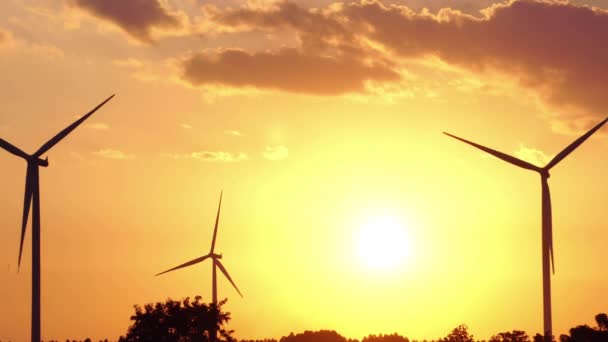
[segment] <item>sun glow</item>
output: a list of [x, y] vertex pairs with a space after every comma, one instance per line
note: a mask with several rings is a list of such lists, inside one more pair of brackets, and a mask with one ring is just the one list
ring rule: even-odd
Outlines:
[[367, 219], [362, 225], [357, 242], [357, 252], [361, 261], [367, 266], [373, 269], [382, 270], [393, 270], [404, 262], [409, 254], [410, 248], [404, 228], [401, 222], [394, 217], [390, 216], [379, 216]]

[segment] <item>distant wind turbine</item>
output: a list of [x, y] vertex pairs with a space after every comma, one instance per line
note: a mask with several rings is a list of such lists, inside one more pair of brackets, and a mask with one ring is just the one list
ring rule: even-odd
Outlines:
[[542, 258], [543, 280], [543, 298], [544, 320], [544, 338], [546, 342], [552, 342], [551, 290], [550, 275], [550, 265], [555, 273], [553, 243], [551, 202], [548, 181], [550, 176], [549, 171], [573, 151], [608, 121], [608, 117], [585, 134], [573, 142], [553, 158], [546, 166], [541, 168], [522, 160], [453, 135], [445, 132], [444, 134], [473, 146], [496, 157], [516, 166], [526, 169], [538, 172], [541, 176], [542, 198]]
[[[157, 274], [155, 275], [157, 276], [182, 268], [183, 268], [200, 263], [209, 258], [212, 260], [212, 297], [213, 305], [217, 307], [217, 283], [216, 268], [219, 268], [220, 270], [232, 285], [242, 298], [243, 296], [223, 265], [220, 260], [223, 255], [215, 253], [215, 246], [218, 228], [223, 192], [221, 192], [219, 202], [217, 214], [214, 229], [213, 237], [209, 254], [200, 257], [192, 260], [180, 265]], [[214, 330], [211, 334], [213, 340], [216, 340], [216, 334]]]
[[4, 140], [0, 138], [0, 146], [7, 151], [26, 160], [27, 167], [23, 214], [18, 263], [18, 269], [20, 266], [23, 246], [30, 206], [33, 201], [32, 226], [32, 295], [31, 342], [41, 342], [40, 277], [40, 202], [39, 179], [39, 166], [46, 167], [49, 165], [48, 158], [42, 159], [40, 157], [58, 143], [102, 106], [115, 96], [112, 95], [96, 107], [59, 133], [39, 148], [34, 154], [30, 155]]

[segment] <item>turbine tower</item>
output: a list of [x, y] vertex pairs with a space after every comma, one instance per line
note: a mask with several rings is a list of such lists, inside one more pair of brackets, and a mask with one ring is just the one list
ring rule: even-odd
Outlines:
[[32, 221], [32, 283], [31, 338], [32, 342], [41, 342], [41, 329], [40, 266], [40, 202], [39, 179], [39, 167], [48, 167], [48, 158], [43, 159], [39, 158], [65, 137], [107, 102], [115, 96], [112, 95], [93, 109], [41, 146], [34, 154], [30, 155], [4, 140], [0, 138], [0, 146], [7, 151], [26, 160], [27, 167], [23, 214], [18, 263], [18, 267], [20, 267], [23, 245], [30, 208], [31, 204], [33, 206]]
[[550, 266], [555, 273], [553, 243], [552, 220], [551, 203], [548, 179], [550, 176], [549, 171], [579, 146], [608, 121], [608, 118], [606, 118], [555, 156], [547, 165], [542, 168], [522, 160], [492, 149], [461, 138], [445, 132], [444, 134], [473, 146], [502, 160], [519, 167], [537, 172], [541, 178], [542, 200], [542, 256], [543, 288], [544, 338], [546, 342], [552, 342], [551, 288], [550, 275]]
[[[221, 192], [219, 202], [212, 241], [210, 251], [208, 254], [192, 260], [180, 265], [157, 274], [155, 275], [157, 276], [182, 268], [197, 264], [209, 258], [212, 260], [212, 302], [214, 306], [217, 306], [217, 283], [216, 268], [219, 268], [220, 270], [232, 285], [242, 298], [243, 296], [238, 288], [221, 262], [222, 254], [215, 254], [215, 246], [217, 235], [220, 214], [223, 192]], [[213, 341], [217, 340], [216, 331], [211, 331], [211, 338]]]

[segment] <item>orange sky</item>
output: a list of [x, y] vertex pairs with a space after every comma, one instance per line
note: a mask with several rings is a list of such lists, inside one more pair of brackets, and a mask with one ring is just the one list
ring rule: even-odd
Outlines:
[[[156, 277], [152, 275], [208, 252], [219, 191], [225, 190], [217, 249], [245, 297], [241, 300], [225, 279], [219, 279], [219, 296], [227, 298], [236, 338], [279, 337], [293, 331], [332, 329], [356, 339], [371, 333], [399, 333], [410, 338], [439, 338], [461, 323], [467, 323], [476, 337], [487, 338], [500, 331], [522, 329], [533, 335], [542, 328], [540, 198], [539, 178], [441, 135], [445, 130], [541, 165], [608, 113], [607, 80], [608, 1], [467, 1], [307, 2], [170, 0], [125, 2], [104, 0], [24, 1], [11, 0], [0, 3], [0, 137], [31, 153], [62, 128], [115, 92], [117, 96], [48, 154], [50, 166], [41, 170], [42, 222], [42, 330], [44, 339], [115, 338], [126, 333], [133, 305], [200, 294], [210, 299], [210, 263]], [[605, 212], [608, 136], [604, 128], [552, 171], [556, 275], [552, 277], [554, 329], [557, 335], [607, 310], [605, 261], [608, 257]], [[31, 231], [28, 227], [21, 273], [16, 272], [26, 163], [2, 151], [0, 259], [4, 264], [0, 269], [0, 340], [24, 341], [29, 337]], [[383, 269], [366, 262], [360, 236], [380, 216], [397, 222], [406, 252], [400, 262]]]

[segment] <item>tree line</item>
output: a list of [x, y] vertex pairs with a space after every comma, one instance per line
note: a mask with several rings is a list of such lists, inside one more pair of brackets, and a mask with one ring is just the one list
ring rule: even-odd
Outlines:
[[[488, 340], [476, 340], [464, 324], [455, 328], [445, 337], [438, 339], [411, 340], [396, 333], [392, 334], [368, 335], [360, 341], [356, 339], [349, 339], [332, 330], [308, 331], [296, 334], [292, 333], [279, 339], [245, 340], [237, 341], [233, 336], [234, 331], [225, 328], [230, 319], [230, 313], [222, 311], [222, 307], [227, 300], [220, 301], [217, 305], [204, 303], [199, 295], [192, 300], [188, 297], [179, 301], [168, 299], [164, 302], [150, 303], [143, 306], [134, 305], [135, 313], [130, 318], [132, 323], [129, 327], [125, 336], [120, 336], [117, 342], [209, 342], [213, 341], [222, 342], [543, 342], [543, 336], [539, 334], [530, 337], [525, 331], [516, 330], [497, 333]], [[595, 316], [595, 326], [579, 325], [569, 329], [569, 333], [552, 338], [556, 342], [608, 342], [608, 314], [600, 313]], [[65, 342], [94, 342], [88, 338], [84, 340], [65, 340]], [[98, 342], [110, 342], [107, 338]], [[55, 340], [50, 340], [45, 342], [62, 342]], [[212, 339], [213, 334], [217, 335], [216, 339]]]

